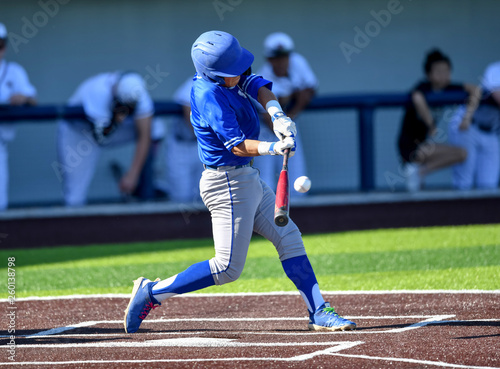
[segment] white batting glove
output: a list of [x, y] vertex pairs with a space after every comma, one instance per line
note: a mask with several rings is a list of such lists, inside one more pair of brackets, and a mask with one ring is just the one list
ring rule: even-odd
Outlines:
[[273, 128], [274, 132], [278, 139], [282, 140], [286, 137], [295, 137], [297, 134], [296, 126], [292, 119], [287, 116], [282, 112], [278, 112], [271, 116], [273, 123]]
[[295, 123], [288, 117], [284, 114], [282, 108], [277, 100], [271, 100], [267, 102], [266, 107], [265, 107], [272, 119], [274, 132], [279, 139], [282, 140], [286, 137], [296, 137], [297, 133]]
[[260, 155], [284, 155], [285, 149], [290, 149], [289, 157], [291, 157], [295, 154], [296, 146], [295, 139], [292, 137], [285, 137], [285, 139], [281, 141], [273, 142], [266, 142], [264, 141], [259, 143], [258, 147], [258, 151]]

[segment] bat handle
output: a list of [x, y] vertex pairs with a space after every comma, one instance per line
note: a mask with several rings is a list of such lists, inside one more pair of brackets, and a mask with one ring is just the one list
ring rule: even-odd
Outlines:
[[282, 209], [280, 209], [276, 211], [275, 216], [275, 224], [278, 226], [282, 227], [287, 225], [288, 223], [289, 218], [288, 216], [288, 212]]
[[286, 149], [284, 150], [283, 161], [283, 169], [286, 170], [287, 170], [288, 162], [289, 157], [290, 149]]

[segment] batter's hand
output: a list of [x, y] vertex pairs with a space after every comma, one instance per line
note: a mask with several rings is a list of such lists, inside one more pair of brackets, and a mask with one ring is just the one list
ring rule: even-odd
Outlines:
[[295, 137], [297, 134], [296, 126], [294, 122], [282, 112], [278, 112], [272, 116], [273, 125], [273, 129], [276, 136], [282, 141], [285, 137]]
[[286, 137], [284, 140], [276, 142], [273, 149], [274, 149], [275, 155], [284, 155], [284, 150], [286, 149], [290, 149], [289, 158], [293, 156], [295, 153], [296, 147], [296, 143], [294, 138], [292, 137]]

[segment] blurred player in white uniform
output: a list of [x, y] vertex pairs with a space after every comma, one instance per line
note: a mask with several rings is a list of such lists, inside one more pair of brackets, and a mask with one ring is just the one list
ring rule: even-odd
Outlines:
[[[294, 50], [294, 43], [290, 36], [281, 32], [269, 34], [264, 42], [264, 55], [268, 60], [257, 73], [273, 83], [273, 91], [286, 114], [300, 126], [300, 119], [296, 119], [304, 108], [308, 105], [315, 93], [318, 83], [315, 75], [306, 59]], [[275, 188], [282, 164], [282, 160], [278, 157], [272, 158], [257, 158], [255, 160], [255, 167], [259, 168], [262, 178], [271, 188]], [[300, 137], [296, 136], [297, 149], [293, 160], [289, 162], [289, 172], [291, 184], [300, 176], [307, 175], [304, 151]], [[274, 135], [272, 129], [272, 123], [268, 114], [260, 106], [261, 120], [266, 123], [261, 125], [261, 134], [259, 140], [270, 140]], [[302, 195], [295, 191], [292, 191], [292, 195]]]
[[175, 118], [174, 124], [169, 131], [165, 153], [166, 153], [167, 178], [169, 199], [178, 202], [186, 202], [201, 201], [199, 193], [199, 182], [204, 169], [199, 159], [197, 140], [192, 126], [190, 120], [190, 115], [191, 111], [190, 102], [191, 89], [193, 84], [193, 76], [191, 76], [177, 89], [174, 95], [174, 101], [182, 106], [183, 111], [183, 115]]
[[491, 64], [487, 67], [482, 80], [482, 87], [484, 95], [470, 120], [463, 119], [467, 111], [466, 105], [458, 108], [449, 125], [449, 137], [450, 143], [465, 148], [468, 153], [466, 160], [462, 163], [454, 166], [453, 171], [453, 186], [460, 190], [469, 190], [473, 188], [482, 189], [493, 189], [498, 188], [500, 175], [500, 150], [499, 146], [500, 120], [500, 61]]
[[[69, 100], [68, 106], [83, 106], [87, 119], [64, 120], [60, 122], [58, 129], [58, 142], [59, 170], [63, 180], [64, 195], [66, 206], [80, 206], [86, 203], [88, 189], [94, 174], [102, 148], [136, 142], [136, 148], [130, 167], [120, 180], [119, 189], [125, 195], [135, 195], [142, 199], [154, 198], [151, 161], [152, 149], [151, 142], [161, 135], [161, 122], [156, 121], [152, 129], [154, 109], [153, 102], [140, 75], [132, 72], [122, 72], [118, 71], [99, 74], [84, 81]], [[137, 193], [140, 180], [147, 184]]]
[[[0, 22], [0, 105], [15, 105], [19, 106], [26, 105], [36, 105], [36, 90], [30, 82], [27, 74], [24, 68], [15, 62], [7, 62], [4, 57], [7, 47], [7, 39], [8, 33], [4, 24]], [[9, 177], [7, 144], [15, 138], [15, 129], [13, 125], [4, 123], [0, 123], [0, 211], [6, 209], [8, 205], [8, 183]]]

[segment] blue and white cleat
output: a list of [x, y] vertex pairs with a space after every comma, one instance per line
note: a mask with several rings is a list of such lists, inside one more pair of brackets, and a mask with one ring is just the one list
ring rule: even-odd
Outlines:
[[341, 331], [352, 330], [356, 329], [356, 323], [343, 318], [336, 313], [334, 308], [332, 308], [328, 302], [326, 302], [313, 313], [310, 313], [309, 324], [309, 330], [322, 331]]
[[151, 310], [156, 308], [161, 304], [154, 299], [151, 292], [152, 288], [156, 283], [143, 277], [140, 277], [135, 281], [130, 300], [126, 310], [125, 309], [124, 324], [126, 333], [135, 333], [139, 328], [142, 322], [147, 316]]

